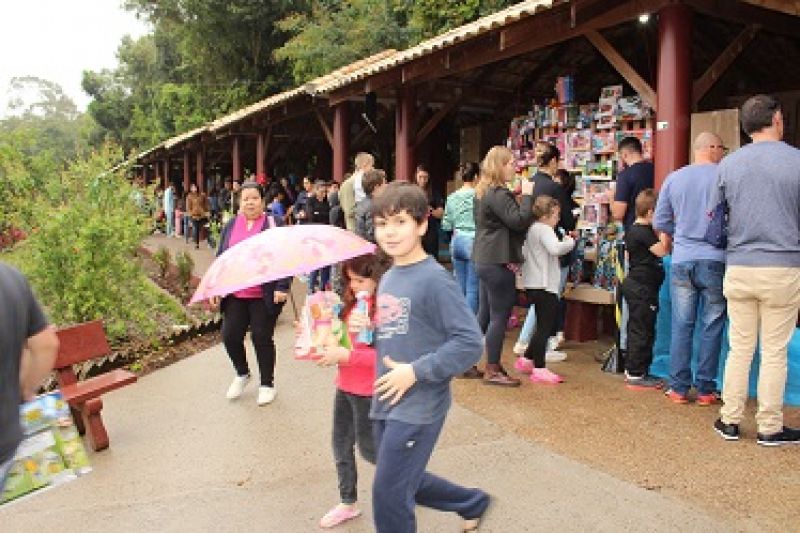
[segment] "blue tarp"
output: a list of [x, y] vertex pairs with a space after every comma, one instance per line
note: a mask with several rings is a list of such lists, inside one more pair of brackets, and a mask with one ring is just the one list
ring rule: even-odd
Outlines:
[[[657, 320], [656, 335], [654, 350], [654, 359], [651, 369], [651, 373], [660, 377], [669, 377], [669, 357], [671, 322], [671, 303], [669, 291], [669, 278], [670, 264], [669, 257], [664, 260], [667, 280], [662, 286], [660, 293], [660, 308]], [[788, 348], [788, 376], [785, 395], [785, 404], [790, 405], [800, 406], [800, 327], [795, 331]], [[722, 378], [725, 362], [729, 349], [726, 324], [724, 334], [717, 381], [721, 391]], [[751, 387], [750, 394], [755, 397], [760, 357], [757, 351], [752, 367], [750, 383]], [[699, 333], [696, 329], [694, 343], [693, 369], [696, 362], [699, 341]]]

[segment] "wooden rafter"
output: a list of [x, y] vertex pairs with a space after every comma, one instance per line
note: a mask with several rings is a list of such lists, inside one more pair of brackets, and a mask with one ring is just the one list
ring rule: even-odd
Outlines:
[[607, 60], [631, 86], [641, 97], [644, 102], [653, 108], [656, 108], [656, 93], [652, 88], [625, 59], [600, 33], [595, 30], [590, 30], [585, 33], [587, 38]]
[[430, 118], [427, 122], [417, 133], [415, 139], [415, 146], [419, 146], [427, 137], [451, 111], [461, 104], [464, 98], [464, 93], [462, 92], [452, 98]]
[[318, 107], [314, 107], [314, 113], [321, 128], [330, 146], [333, 147], [334, 143], [334, 139], [333, 134], [330, 128]]
[[705, 72], [702, 76], [693, 83], [692, 98], [693, 105], [696, 106], [748, 45], [754, 39], [760, 28], [758, 25], [753, 24], [746, 27], [725, 49]]
[[800, 19], [796, 16], [790, 16], [790, 11], [786, 9], [779, 9], [778, 4], [786, 6], [788, 2], [777, 0], [760, 0], [761, 7], [754, 5], [758, 2], [748, 0], [732, 2], [731, 0], [683, 0], [697, 11], [712, 17], [744, 25], [759, 24], [765, 31], [795, 38], [800, 34]]

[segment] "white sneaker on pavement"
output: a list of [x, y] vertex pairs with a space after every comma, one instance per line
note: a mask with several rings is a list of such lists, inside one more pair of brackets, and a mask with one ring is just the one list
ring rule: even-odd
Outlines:
[[513, 348], [513, 353], [520, 356], [524, 355], [524, 354], [527, 349], [528, 345], [527, 343], [524, 343], [516, 342]]
[[261, 386], [258, 393], [257, 404], [260, 406], [262, 406], [270, 403], [275, 399], [276, 393], [275, 387]]
[[229, 387], [226, 394], [226, 399], [233, 400], [239, 398], [243, 392], [246, 386], [250, 379], [249, 375], [245, 376], [236, 376]]
[[545, 358], [546, 362], [562, 362], [566, 360], [567, 356], [565, 352], [554, 350], [550, 350], [546, 352]]

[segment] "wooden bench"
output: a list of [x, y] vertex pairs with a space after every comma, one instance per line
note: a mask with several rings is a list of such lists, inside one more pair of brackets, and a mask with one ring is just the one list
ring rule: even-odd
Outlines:
[[604, 316], [600, 315], [601, 309], [606, 306], [612, 309], [615, 304], [613, 292], [597, 288], [587, 284], [580, 284], [576, 287], [568, 283], [564, 297], [567, 302], [567, 313], [565, 323], [565, 338], [570, 341], [583, 342], [598, 340], [598, 329], [607, 332], [613, 332], [613, 320], [609, 325], [603, 320]]
[[109, 447], [109, 438], [101, 417], [102, 403], [100, 396], [105, 393], [137, 381], [137, 375], [123, 369], [117, 369], [79, 382], [72, 365], [112, 353], [103, 329], [102, 321], [98, 320], [58, 330], [57, 334], [60, 342], [59, 352], [55, 364], [56, 377], [63, 397], [69, 404], [77, 427], [81, 435], [86, 434], [93, 450], [98, 451]]

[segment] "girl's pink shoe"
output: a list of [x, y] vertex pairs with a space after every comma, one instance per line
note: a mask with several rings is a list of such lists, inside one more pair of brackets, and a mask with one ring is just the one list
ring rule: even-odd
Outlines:
[[515, 362], [514, 367], [518, 372], [526, 374], [530, 374], [533, 369], [533, 363], [531, 360], [524, 357], [518, 357]]
[[536, 368], [532, 370], [530, 380], [534, 383], [557, 384], [563, 382], [563, 378], [559, 375], [545, 368]]
[[361, 515], [361, 511], [354, 507], [341, 505], [337, 505], [325, 514], [318, 525], [322, 528], [332, 528], [352, 519], [356, 518]]

